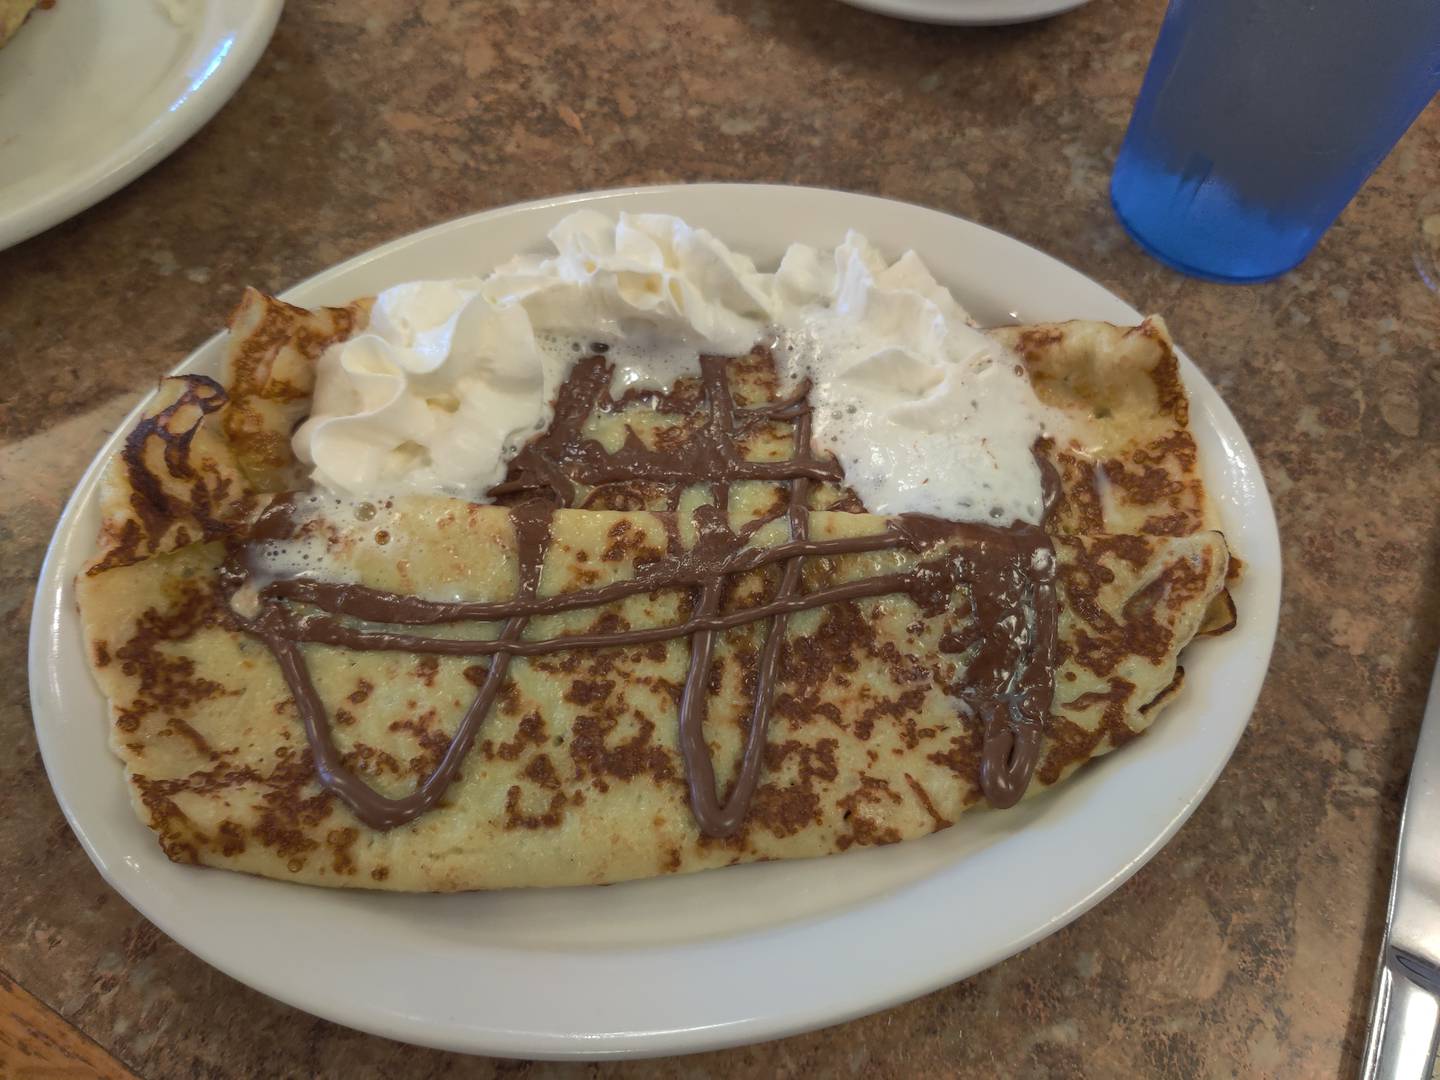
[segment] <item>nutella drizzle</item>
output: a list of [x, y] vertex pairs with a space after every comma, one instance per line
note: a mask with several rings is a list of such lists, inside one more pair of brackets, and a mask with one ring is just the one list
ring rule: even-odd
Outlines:
[[[703, 421], [679, 450], [651, 450], [631, 430], [614, 453], [582, 433], [591, 412], [613, 410], [631, 400], [650, 400], [663, 411], [679, 411], [669, 394], [631, 390], [616, 403], [609, 394], [613, 366], [598, 354], [580, 361], [558, 394], [550, 427], [522, 448], [491, 495], [509, 504], [519, 566], [518, 595], [505, 601], [444, 602], [304, 577], [280, 578], [259, 588], [259, 612], [240, 623], [273, 653], [296, 703], [321, 786], [341, 799], [368, 826], [383, 830], [405, 824], [437, 805], [456, 775], [504, 682], [510, 658], [583, 648], [628, 646], [689, 636], [690, 660], [679, 708], [678, 737], [695, 822], [706, 837], [731, 837], [741, 829], [761, 776], [770, 713], [790, 614], [835, 602], [906, 593], [928, 615], [946, 610], [960, 585], [968, 586], [974, 625], [964, 634], [945, 634], [940, 651], [967, 655], [963, 683], [950, 691], [983, 728], [980, 786], [990, 804], [1007, 808], [1022, 797], [1033, 772], [1053, 696], [1057, 625], [1053, 546], [1043, 528], [1019, 523], [1005, 528], [903, 514], [878, 534], [816, 540], [809, 536], [810, 484], [844, 479], [837, 462], [813, 455], [808, 384], [779, 401], [743, 408], [733, 402], [724, 357], [701, 357]], [[305, 641], [352, 649], [491, 658], [485, 677], [438, 766], [408, 796], [386, 798], [344, 765], [300, 648]], [[710, 500], [693, 511], [694, 543], [685, 549], [672, 523], [669, 559], [642, 568], [629, 580], [542, 598], [538, 589], [555, 508], [579, 506], [578, 488], [638, 482], [659, 486], [673, 512], [687, 487], [708, 483]], [[704, 733], [709, 681], [717, 632], [766, 620], [742, 755], [728, 794], [721, 798]], [[526, 640], [523, 635], [530, 617], [591, 607], [643, 593], [676, 588], [699, 589], [689, 617], [673, 625], [635, 630], [576, 633]], [[788, 541], [766, 548], [746, 544], [773, 516], [733, 529], [728, 511], [730, 484], [739, 479], [788, 482]], [[801, 592], [805, 558], [904, 548], [920, 555], [910, 568]], [[732, 575], [780, 562], [780, 584], [769, 601], [721, 614], [723, 585]], [[359, 628], [335, 616], [396, 626], [432, 626], [467, 621], [503, 621], [497, 638], [468, 640]], [[760, 424], [791, 422], [794, 452], [786, 461], [745, 460], [739, 440]], [[290, 538], [295, 529], [292, 500], [282, 495], [259, 517], [249, 533], [251, 543]], [[248, 548], [238, 548], [226, 568], [227, 584], [236, 589], [250, 577]], [[1058, 489], [1053, 468], [1037, 451], [1049, 510]], [[301, 613], [282, 602], [288, 599], [318, 610]]]

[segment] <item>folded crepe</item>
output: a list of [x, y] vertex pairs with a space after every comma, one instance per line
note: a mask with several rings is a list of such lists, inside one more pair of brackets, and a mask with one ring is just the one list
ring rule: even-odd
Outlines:
[[[76, 585], [93, 672], [112, 705], [111, 745], [124, 763], [135, 809], [171, 858], [314, 884], [431, 891], [612, 882], [764, 859], [817, 856], [929, 834], [986, 801], [1002, 806], [1047, 787], [1142, 732], [1182, 684], [1178, 653], [1199, 633], [1234, 623], [1226, 580], [1234, 565], [1205, 498], [1173, 350], [1158, 319], [1128, 330], [1080, 323], [1006, 332], [1043, 397], [1074, 417], [1078, 438], [1040, 446], [1056, 481], [1045, 528], [997, 528], [867, 514], [832, 463], [810, 459], [803, 397], [783, 393], [767, 355], [703, 359], [703, 378], [610, 401], [605, 359], [584, 359], [562, 391], [553, 426], [520, 452], [490, 506], [425, 495], [362, 503], [303, 490], [288, 434], [307, 411], [315, 358], [364, 323], [365, 305], [309, 313], [249, 292], [234, 322], [226, 385], [199, 377], [167, 379], [103, 481], [100, 551]], [[680, 467], [724, 415], [726, 431], [701, 457], [729, 463], [711, 476]]]

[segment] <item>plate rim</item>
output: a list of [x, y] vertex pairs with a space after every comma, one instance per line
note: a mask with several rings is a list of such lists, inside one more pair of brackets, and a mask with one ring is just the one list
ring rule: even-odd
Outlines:
[[944, 0], [944, 6], [934, 0], [840, 0], [845, 4], [861, 10], [903, 20], [942, 26], [1006, 26], [1038, 21], [1067, 13], [1087, 4], [1091, 0], [1028, 0], [1027, 7], [1021, 12], [1014, 12], [1014, 0]]
[[0, 252], [13, 247], [89, 209], [155, 167], [207, 124], [239, 89], [266, 50], [286, 0], [207, 0], [207, 6], [233, 12], [234, 44], [209, 76], [174, 102], [119, 145], [96, 158], [80, 157], [68, 180], [0, 214]]
[[[282, 976], [248, 970], [207, 941], [154, 915], [96, 845], [56, 780], [55, 757], [61, 753], [59, 730], [41, 721], [42, 710], [52, 697], [48, 684], [50, 631], [59, 632], [65, 583], [58, 576], [77, 522], [115, 445], [150, 397], [136, 405], [87, 467], [57, 521], [38, 581], [29, 644], [29, 677], [34, 725], [49, 780], [69, 824], [101, 875], [136, 910], [198, 958], [250, 987], [313, 1015], [393, 1039], [462, 1052], [547, 1059], [589, 1059], [661, 1056], [749, 1044], [827, 1026], [894, 1006], [982, 971], [1063, 927], [1116, 890], [1171, 839], [1213, 786], [1246, 728], [1268, 668], [1278, 623], [1281, 568], [1278, 531], [1271, 502], [1250, 443], [1216, 389], [1181, 351], [1181, 361], [1192, 403], [1210, 414], [1212, 423], [1225, 425], [1253, 474], [1257, 537], [1267, 547], [1262, 557], [1252, 544], [1245, 551], [1251, 562], [1273, 563], [1276, 573], [1263, 589], [1264, 604], [1248, 613], [1258, 620], [1251, 646], [1263, 659], [1227, 746], [1198, 787], [1173, 809], [1163, 827], [1106, 880], [1079, 901], [1021, 935], [978, 956], [874, 993], [853, 994], [844, 1005], [826, 1004], [734, 1020], [722, 1025], [608, 1033], [602, 1036], [568, 1032], [481, 1029], [459, 1022], [394, 1015], [377, 1008], [343, 1007], [293, 991]], [[298, 302], [326, 302], [303, 294], [325, 290], [326, 284], [447, 232], [526, 211], [556, 211], [566, 206], [605, 204], [617, 199], [670, 197], [685, 191], [699, 198], [747, 189], [761, 197], [812, 196], [857, 200], [936, 215], [1017, 247], [1104, 294], [1139, 320], [1136, 310], [1098, 282], [1024, 242], [944, 211], [871, 195], [788, 185], [718, 183], [653, 185], [556, 195], [481, 211], [409, 233], [325, 269], [283, 292], [281, 297], [303, 296]], [[810, 921], [817, 925], [783, 926], [742, 933], [742, 937], [802, 936], [856, 914], [846, 911]], [[199, 361], [225, 336], [223, 331], [196, 347], [175, 370], [182, 370]], [[702, 957], [718, 942], [705, 941], [667, 948]], [[882, 896], [859, 910], [894, 900]]]

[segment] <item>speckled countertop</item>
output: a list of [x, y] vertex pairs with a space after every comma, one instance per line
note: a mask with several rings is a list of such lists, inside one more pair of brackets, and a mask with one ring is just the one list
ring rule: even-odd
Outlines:
[[[1276, 283], [1236, 289], [1182, 279], [1140, 254], [1111, 217], [1105, 183], [1164, 5], [1140, 0], [1101, 0], [1047, 24], [983, 31], [912, 26], [822, 0], [424, 0], [293, 1], [251, 80], [189, 145], [102, 205], [0, 256], [0, 733], [0, 970], [142, 1076], [761, 1076], [1336, 1076], [1354, 1071], [1405, 775], [1440, 629], [1440, 303], [1413, 270], [1417, 202], [1440, 187], [1440, 109], [1432, 105], [1306, 264]], [[25, 648], [34, 579], [64, 497], [105, 435], [149, 384], [216, 329], [246, 282], [277, 290], [381, 241], [474, 210], [571, 190], [698, 178], [795, 182], [872, 192], [955, 211], [1054, 253], [1146, 310], [1158, 310], [1237, 411], [1264, 465], [1285, 540], [1287, 587], [1274, 665], [1249, 731], [1213, 792], [1179, 836], [1116, 895], [1063, 931], [980, 976], [865, 1020], [767, 1045], [679, 1060], [601, 1066], [491, 1063], [409, 1048], [317, 1021], [233, 983], [166, 939], [101, 882], [60, 815], [37, 753], [25, 690]]]

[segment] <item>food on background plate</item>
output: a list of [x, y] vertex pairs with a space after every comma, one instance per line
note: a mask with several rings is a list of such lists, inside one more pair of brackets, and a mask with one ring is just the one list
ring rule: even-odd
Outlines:
[[19, 30], [33, 11], [38, 8], [48, 8], [54, 6], [55, 0], [0, 0], [0, 47], [4, 46]]
[[305, 311], [250, 290], [233, 317], [224, 378], [170, 377], [129, 434], [102, 482], [100, 550], [76, 583], [91, 665], [112, 709], [111, 745], [125, 764], [133, 805], [171, 858], [315, 884], [433, 891], [610, 882], [765, 859], [817, 856], [926, 835], [978, 805], [1009, 806], [1135, 737], [1182, 686], [1179, 652], [1196, 636], [1234, 625], [1227, 579], [1237, 571], [1206, 498], [1174, 350], [1158, 318], [1128, 329], [1084, 322], [980, 331], [912, 253], [891, 263], [854, 233], [831, 252], [794, 245], [773, 274], [674, 217], [579, 212], [554, 229], [552, 254], [519, 256], [482, 279], [404, 284], [346, 307]]

